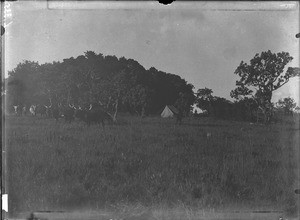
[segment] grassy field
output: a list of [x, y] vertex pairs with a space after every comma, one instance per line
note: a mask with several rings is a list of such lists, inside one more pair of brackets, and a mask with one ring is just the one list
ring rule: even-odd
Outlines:
[[172, 209], [183, 206], [187, 210], [211, 209], [226, 210], [244, 210], [273, 209], [292, 213], [296, 211], [297, 199], [294, 194], [294, 190], [299, 180], [298, 166], [299, 152], [299, 118], [289, 119], [278, 124], [262, 125], [243, 122], [225, 121], [208, 118], [185, 119], [182, 125], [176, 125], [174, 120], [155, 117], [141, 118], [126, 116], [120, 117], [117, 125], [108, 125], [104, 128], [95, 125], [88, 127], [79, 122], [67, 124], [62, 121], [57, 123], [50, 119], [27, 117], [7, 116], [5, 132], [7, 167], [6, 185], [9, 192], [9, 213], [13, 216], [23, 212], [42, 210], [75, 210], [124, 209], [124, 207], [167, 208]]

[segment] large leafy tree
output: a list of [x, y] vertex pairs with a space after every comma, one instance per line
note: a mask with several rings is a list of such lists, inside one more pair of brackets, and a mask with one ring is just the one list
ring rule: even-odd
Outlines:
[[200, 89], [199, 88], [196, 94], [196, 105], [200, 108], [207, 111], [210, 114], [212, 114], [213, 108], [212, 110], [212, 106], [213, 94], [212, 96], [213, 91], [211, 89], [204, 87], [206, 88]]
[[249, 64], [243, 61], [242, 60], [240, 64], [237, 68], [234, 73], [240, 77], [240, 79], [236, 81], [236, 88], [231, 91], [230, 95], [234, 98], [239, 100], [248, 97], [252, 97], [256, 101], [258, 105], [260, 110], [264, 113], [265, 117], [265, 122], [269, 121], [271, 113], [272, 106], [271, 101], [273, 92], [281, 87], [287, 83], [291, 78], [295, 76], [299, 76], [299, 71], [295, 68], [289, 67], [286, 71], [286, 66], [293, 58], [287, 52], [273, 53], [269, 50], [260, 54], [256, 54], [253, 59], [251, 59]]

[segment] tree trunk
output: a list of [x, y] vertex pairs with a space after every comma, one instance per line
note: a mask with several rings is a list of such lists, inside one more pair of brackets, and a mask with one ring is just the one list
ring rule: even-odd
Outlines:
[[116, 122], [117, 121], [117, 117], [116, 119], [118, 110], [119, 99], [117, 99], [116, 102], [115, 107], [115, 111], [113, 117], [113, 121]]
[[109, 109], [109, 106], [111, 102], [111, 97], [110, 95], [108, 102], [106, 106], [106, 109]]

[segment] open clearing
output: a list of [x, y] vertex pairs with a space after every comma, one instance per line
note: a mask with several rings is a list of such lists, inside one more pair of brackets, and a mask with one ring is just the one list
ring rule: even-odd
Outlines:
[[140, 118], [121, 115], [117, 125], [107, 125], [104, 130], [101, 126], [88, 127], [78, 121], [69, 124], [39, 117], [26, 117], [8, 116], [5, 121], [6, 125], [6, 186], [9, 193], [9, 211], [13, 216], [40, 210], [62, 210], [67, 211], [80, 209], [99, 210], [119, 210], [115, 213], [123, 213], [124, 207], [142, 207], [153, 210], [151, 216], [160, 219], [174, 219], [169, 212], [164, 216], [158, 207], [165, 207], [161, 210], [185, 210], [182, 215], [187, 216], [191, 219], [201, 219], [201, 215], [195, 215], [200, 210], [266, 210], [295, 213], [299, 199], [293, 193], [299, 182], [299, 173], [298, 168], [299, 150], [294, 146], [299, 146], [299, 118], [290, 119], [278, 124], [262, 125], [243, 122], [225, 121], [209, 118], [185, 119], [183, 125], [176, 125], [174, 120], [164, 119], [156, 117]]

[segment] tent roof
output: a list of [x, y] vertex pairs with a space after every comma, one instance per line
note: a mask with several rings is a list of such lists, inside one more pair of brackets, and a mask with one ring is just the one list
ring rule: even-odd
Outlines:
[[180, 112], [176, 109], [178, 108], [176, 108], [172, 105], [166, 105], [166, 107], [168, 107], [174, 114], [178, 114]]
[[173, 117], [173, 116], [178, 114], [179, 112], [175, 107], [170, 105], [166, 105], [161, 113], [161, 116], [165, 118], [168, 117]]

